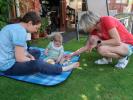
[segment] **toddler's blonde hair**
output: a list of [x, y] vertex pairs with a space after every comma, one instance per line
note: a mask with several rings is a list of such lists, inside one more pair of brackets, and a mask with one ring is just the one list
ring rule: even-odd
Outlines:
[[63, 38], [61, 34], [59, 33], [55, 33], [52, 37], [52, 41], [60, 41], [61, 45], [63, 41]]

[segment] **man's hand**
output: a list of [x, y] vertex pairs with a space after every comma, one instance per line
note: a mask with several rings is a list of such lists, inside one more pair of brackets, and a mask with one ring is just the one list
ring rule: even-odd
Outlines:
[[29, 56], [30, 60], [35, 60], [34, 56], [31, 55]]

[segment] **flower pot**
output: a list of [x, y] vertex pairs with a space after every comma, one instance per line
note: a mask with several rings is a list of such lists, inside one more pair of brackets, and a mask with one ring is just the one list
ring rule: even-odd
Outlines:
[[19, 23], [20, 22], [20, 18], [13, 18], [15, 19], [10, 19], [10, 23], [12, 24], [15, 23]]
[[38, 33], [34, 33], [32, 34], [31, 35], [31, 39], [38, 39], [39, 38], [39, 34]]
[[44, 33], [40, 33], [39, 36], [40, 37], [44, 37], [45, 34]]
[[48, 34], [45, 32], [46, 33], [41, 33], [40, 32], [39, 37], [47, 37]]

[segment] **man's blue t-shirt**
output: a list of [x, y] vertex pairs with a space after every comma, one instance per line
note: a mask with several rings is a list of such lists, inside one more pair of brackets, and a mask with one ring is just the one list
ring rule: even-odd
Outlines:
[[18, 23], [19, 24], [11, 24], [4, 27], [0, 32], [0, 71], [4, 71], [12, 67], [15, 62], [16, 62], [15, 57], [15, 46], [20, 46], [25, 47], [27, 46], [26, 41], [27, 33], [25, 28]]

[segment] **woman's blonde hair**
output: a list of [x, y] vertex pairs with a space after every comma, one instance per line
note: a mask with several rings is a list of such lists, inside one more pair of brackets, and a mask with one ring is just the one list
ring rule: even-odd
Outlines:
[[63, 38], [61, 34], [59, 33], [55, 33], [52, 38], [53, 41], [60, 41], [61, 45], [63, 41]]
[[86, 31], [93, 27], [100, 21], [100, 17], [94, 13], [90, 11], [88, 11], [82, 15], [80, 19], [79, 24], [81, 26], [81, 30], [82, 29], [86, 32], [88, 32]]

